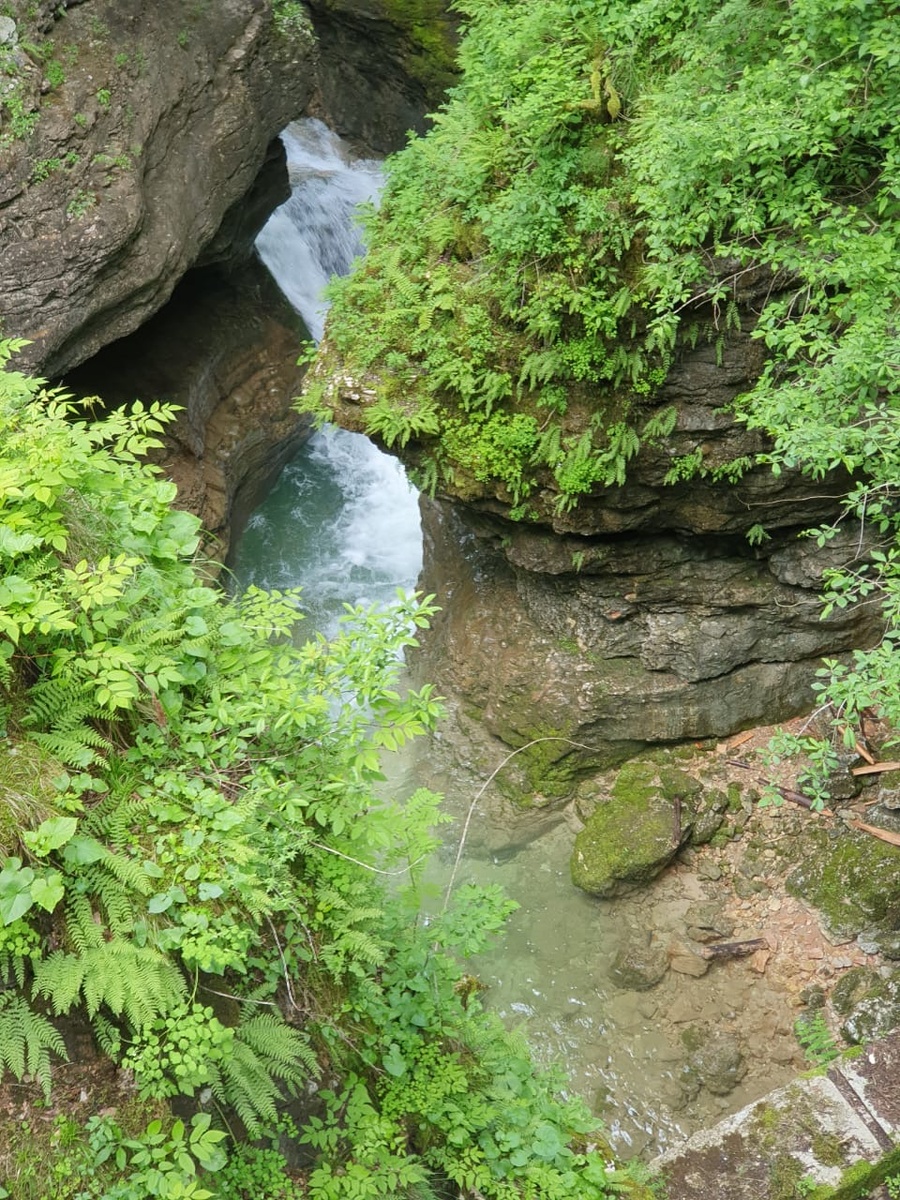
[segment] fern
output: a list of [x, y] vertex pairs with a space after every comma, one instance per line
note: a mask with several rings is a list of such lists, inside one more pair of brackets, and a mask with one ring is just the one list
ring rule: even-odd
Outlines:
[[103, 931], [95, 916], [93, 907], [89, 899], [85, 894], [68, 889], [65, 914], [67, 940], [72, 949], [81, 954], [102, 944], [103, 940]]
[[140, 1029], [184, 999], [187, 992], [183, 978], [171, 960], [149, 947], [138, 947], [119, 938], [87, 948], [82, 954], [68, 954], [59, 950], [37, 966], [35, 971], [34, 994], [48, 999], [57, 1014], [68, 1012], [81, 998], [92, 1021], [104, 1004], [115, 1016], [123, 1016], [132, 1028]]
[[94, 1019], [93, 1026], [94, 1033], [101, 1051], [114, 1061], [118, 1061], [122, 1051], [122, 1037], [121, 1032], [113, 1022], [104, 1017], [102, 1013], [97, 1013]]
[[814, 1069], [824, 1068], [840, 1056], [840, 1051], [821, 1011], [817, 1011], [807, 1018], [800, 1018], [795, 1022], [794, 1032], [807, 1060]]
[[[87, 868], [82, 872], [81, 877], [95, 901], [103, 908], [110, 931], [117, 936], [131, 932], [134, 926], [135, 910], [127, 891], [121, 880], [107, 870], [105, 862]], [[111, 860], [118, 861], [117, 856], [110, 855]]]
[[34, 1012], [27, 1002], [19, 996], [9, 993], [0, 993], [0, 1078], [8, 1068], [19, 1081], [28, 1073], [41, 1084], [45, 1099], [49, 1100], [51, 1085], [50, 1051], [66, 1061], [68, 1057], [62, 1037], [46, 1017]]
[[120, 851], [132, 845], [135, 839], [135, 830], [143, 827], [147, 820], [148, 802], [146, 798], [135, 793], [123, 795], [118, 789], [104, 797], [81, 822], [81, 831], [88, 835], [106, 840], [115, 851]]
[[289, 1026], [276, 1014], [263, 1013], [242, 1020], [235, 1032], [232, 1054], [218, 1062], [210, 1063], [210, 1086], [218, 1101], [235, 1109], [251, 1137], [258, 1136], [265, 1125], [274, 1125], [278, 1118], [278, 1104], [282, 1097], [280, 1082], [291, 1095], [296, 1095], [298, 1089], [308, 1078], [316, 1076], [319, 1070], [316, 1057], [305, 1035]]

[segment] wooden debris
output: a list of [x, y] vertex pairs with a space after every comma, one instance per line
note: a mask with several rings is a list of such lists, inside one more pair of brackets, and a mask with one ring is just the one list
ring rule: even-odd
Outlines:
[[889, 844], [900, 847], [900, 834], [887, 830], [872, 826], [856, 819], [847, 823], [853, 828], [867, 833]]
[[749, 730], [739, 735], [729, 742], [729, 749], [733, 751], [753, 738], [755, 731], [753, 730]]
[[866, 747], [857, 739], [854, 743], [854, 748], [859, 756], [866, 760], [870, 765], [876, 765], [876, 761]]
[[852, 768], [850, 773], [855, 776], [869, 775], [891, 771], [900, 770], [900, 762], [896, 761], [888, 761], [890, 762], [870, 763], [864, 766]]
[[695, 952], [705, 959], [722, 959], [748, 956], [757, 952], [770, 949], [768, 943], [763, 937], [735, 942], [698, 946]]

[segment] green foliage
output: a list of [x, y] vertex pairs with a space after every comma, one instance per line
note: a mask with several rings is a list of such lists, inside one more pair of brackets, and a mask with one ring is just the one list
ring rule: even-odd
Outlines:
[[[840, 762], [836, 747], [831, 740], [807, 735], [798, 736], [779, 729], [770, 740], [768, 746], [761, 751], [761, 758], [768, 765], [777, 765], [787, 758], [802, 756], [804, 765], [797, 778], [797, 786], [809, 797], [813, 811], [822, 811], [830, 797], [830, 780], [839, 768]], [[783, 797], [774, 787], [766, 786], [763, 790], [759, 802], [762, 807], [770, 805], [779, 806], [784, 803]], [[848, 729], [844, 731], [852, 747], [853, 736]]]
[[49, 1098], [51, 1086], [51, 1052], [64, 1059], [68, 1057], [61, 1035], [45, 1017], [38, 1013], [20, 996], [8, 991], [0, 992], [0, 1072], [5, 1073], [7, 1069], [20, 1081], [27, 1073], [40, 1083], [46, 1098]]
[[833, 1035], [827, 1025], [822, 1010], [816, 1010], [812, 1015], [798, 1019], [794, 1026], [794, 1031], [808, 1061], [813, 1068], [823, 1068], [841, 1056]]
[[276, 29], [283, 34], [309, 34], [310, 30], [309, 15], [303, 4], [296, 0], [274, 0], [273, 7], [273, 17]]
[[[311, 1196], [426, 1197], [436, 1174], [491, 1199], [605, 1197], [617, 1179], [596, 1155], [575, 1148], [595, 1124], [580, 1106], [561, 1097], [558, 1081], [537, 1077], [524, 1045], [483, 1014], [452, 956], [479, 951], [510, 908], [495, 889], [463, 891], [458, 904], [425, 927], [419, 922], [416, 886], [423, 861], [436, 845], [437, 797], [421, 789], [401, 805], [377, 795], [381, 755], [431, 728], [441, 709], [429, 688], [399, 690], [400, 655], [434, 611], [429, 598], [401, 597], [391, 611], [349, 610], [335, 638], [300, 640], [298, 594], [250, 590], [230, 600], [201, 581], [196, 519], [169, 507], [175, 490], [139, 461], [170, 415], [165, 408], [136, 406], [98, 421], [54, 391], [7, 368], [0, 377], [0, 679], [13, 763], [35, 761], [41, 803], [8, 805], [19, 816], [0, 875], [0, 964], [6, 984], [0, 1016], [0, 1057], [16, 1075], [27, 1069], [49, 1087], [49, 1054], [62, 1044], [34, 1000], [56, 1015], [82, 1011], [106, 1054], [133, 1071], [139, 1095], [157, 1100], [196, 1094], [253, 1135], [276, 1128], [283, 1100], [328, 1068], [333, 1121], [306, 1134], [319, 1153], [311, 1175]], [[107, 1126], [92, 1129], [89, 1153], [115, 1162], [120, 1177], [93, 1198], [207, 1195], [206, 1126], [194, 1135], [178, 1124], [129, 1140]], [[409, 886], [387, 893], [381, 878], [404, 876]]]
[[[761, 381], [741, 402], [744, 420], [773, 434], [772, 466], [806, 465], [814, 476], [838, 464], [877, 476], [857, 497], [889, 509], [897, 433], [890, 411], [896, 390], [896, 224], [900, 207], [900, 146], [893, 79], [900, 56], [897, 26], [887, 0], [836, 7], [817, 0], [786, 6], [771, 0], [689, 0], [674, 6], [613, 0], [492, 3], [464, 0], [466, 34], [459, 53], [463, 76], [429, 132], [391, 161], [381, 213], [369, 219], [369, 253], [350, 279], [333, 284], [332, 354], [376, 389], [371, 429], [390, 439], [402, 412], [403, 435], [463, 489], [476, 464], [509, 503], [549, 477], [564, 509], [595, 487], [617, 484], [655, 414], [647, 408], [679, 348], [707, 335], [721, 354], [739, 320], [736, 299], [746, 275], [762, 268], [778, 283], [762, 301], [758, 332], [768, 359]], [[495, 464], [458, 435], [458, 428], [495, 415], [536, 421], [543, 434], [537, 444], [522, 440]], [[702, 465], [690, 457], [673, 467], [673, 480]]]

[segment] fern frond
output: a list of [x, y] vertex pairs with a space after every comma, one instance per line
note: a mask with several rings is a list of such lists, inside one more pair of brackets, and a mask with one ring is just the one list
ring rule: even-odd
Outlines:
[[93, 1023], [93, 1029], [100, 1049], [112, 1060], [118, 1061], [122, 1048], [122, 1039], [121, 1032], [115, 1024], [104, 1017], [101, 1012], [95, 1015]]
[[153, 890], [151, 882], [144, 871], [140, 863], [127, 855], [106, 851], [98, 861], [96, 867], [104, 871], [115, 879], [122, 888], [132, 890], [143, 896], [149, 895]]
[[57, 951], [35, 969], [34, 995], [48, 998], [56, 1014], [69, 1011], [82, 997], [89, 1016], [93, 1021], [103, 1004], [116, 1016], [123, 1016], [134, 1030], [146, 1027], [157, 1017], [185, 999], [186, 989], [183, 977], [168, 958], [149, 947], [138, 947], [119, 938], [89, 948], [79, 955]]
[[7, 949], [0, 950], [0, 989], [8, 985], [11, 976], [15, 976], [15, 981], [20, 989], [24, 990], [25, 986], [27, 963], [36, 961], [40, 954], [39, 950], [35, 948], [34, 952], [28, 955], [16, 954]]
[[93, 907], [86, 895], [79, 893], [74, 893], [70, 890], [67, 894], [66, 914], [66, 929], [67, 939], [72, 948], [79, 953], [83, 953], [90, 948], [98, 946], [103, 942], [103, 929], [96, 919]]
[[[94, 864], [81, 872], [81, 878], [89, 889], [89, 893], [102, 908], [110, 930], [116, 936], [130, 932], [133, 928], [135, 917], [135, 911], [127, 891], [120, 880], [106, 869], [107, 863], [105, 859], [102, 863]], [[117, 856], [110, 855], [114, 860]]]
[[282, 1085], [292, 1096], [309, 1077], [318, 1074], [318, 1063], [306, 1037], [273, 1014], [258, 1014], [241, 1023], [236, 1030], [232, 1053], [220, 1062], [210, 1064], [210, 1086], [218, 1101], [234, 1108], [251, 1137], [259, 1136], [265, 1126], [274, 1124], [278, 1117], [278, 1103], [283, 1099]]
[[811, 1016], [798, 1018], [794, 1025], [795, 1035], [803, 1050], [806, 1058], [813, 1068], [823, 1068], [840, 1056], [839, 1048], [821, 1010], [816, 1010]]
[[270, 1012], [258, 1012], [242, 1021], [235, 1032], [236, 1041], [245, 1044], [257, 1055], [271, 1073], [291, 1087], [297, 1086], [307, 1078], [318, 1074], [318, 1061], [306, 1035], [288, 1024], [280, 1017]]
[[31, 735], [35, 742], [65, 765], [85, 770], [103, 761], [103, 755], [97, 752], [101, 749], [109, 753], [112, 749], [111, 743], [96, 731], [86, 725], [79, 725], [73, 729], [43, 733], [36, 733]]
[[82, 833], [108, 842], [117, 853], [134, 843], [135, 830], [141, 830], [146, 823], [148, 803], [146, 798], [133, 794], [125, 796], [115, 790], [106, 796], [82, 819], [80, 828]]
[[0, 1078], [8, 1068], [19, 1081], [27, 1073], [33, 1076], [41, 1085], [45, 1098], [49, 1100], [51, 1085], [50, 1051], [67, 1061], [68, 1057], [61, 1034], [45, 1017], [35, 1012], [23, 998], [11, 993], [0, 993]]

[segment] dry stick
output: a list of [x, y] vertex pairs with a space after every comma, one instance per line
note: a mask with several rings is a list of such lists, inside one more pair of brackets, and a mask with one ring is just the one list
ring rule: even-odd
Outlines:
[[374, 873], [387, 876], [395, 876], [405, 874], [427, 858], [427, 854], [421, 856], [412, 862], [400, 868], [389, 870], [379, 868], [319, 842], [310, 842], [311, 846], [350, 862]]
[[[786, 800], [796, 804], [820, 817], [830, 818], [834, 815], [826, 810], [820, 811], [812, 810], [812, 803], [808, 797], [794, 790], [775, 784], [772, 780], [765, 777], [757, 777], [756, 782], [763, 786], [771, 787], [776, 791]], [[753, 768], [753, 764], [733, 759], [726, 759], [726, 764], [749, 770]]]
[[492, 772], [474, 797], [468, 809], [452, 871], [448, 882], [441, 912], [446, 910], [460, 865], [469, 829], [476, 805], [497, 774], [518, 754], [538, 744], [549, 741], [562, 741], [573, 747], [587, 750], [593, 752], [597, 749], [564, 737], [550, 735], [534, 739], [508, 754]]
[[704, 946], [697, 949], [699, 956], [707, 960], [723, 958], [745, 957], [759, 950], [769, 948], [766, 939], [753, 939], [729, 943], [720, 943]]

